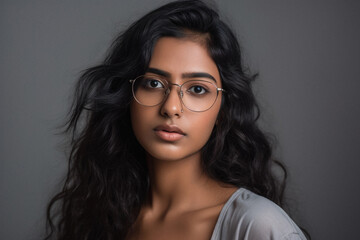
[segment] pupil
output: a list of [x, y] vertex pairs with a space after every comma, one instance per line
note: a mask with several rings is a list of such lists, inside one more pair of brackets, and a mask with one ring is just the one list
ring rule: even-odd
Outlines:
[[198, 86], [197, 85], [194, 89], [195, 93], [200, 93], [202, 91], [202, 87]]
[[158, 86], [158, 82], [156, 81], [151, 81], [150, 83], [151, 87], [157, 87]]

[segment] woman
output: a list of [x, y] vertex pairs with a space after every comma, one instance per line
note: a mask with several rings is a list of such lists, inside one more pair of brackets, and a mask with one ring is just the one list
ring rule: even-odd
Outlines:
[[[63, 190], [53, 198], [48, 207], [48, 223], [51, 231], [47, 238], [70, 239], [305, 239], [303, 233], [282, 209], [282, 189], [271, 170], [273, 164], [270, 145], [256, 123], [259, 113], [251, 88], [252, 77], [245, 73], [242, 65], [239, 45], [232, 31], [221, 20], [215, 11], [200, 1], [177, 1], [165, 5], [147, 14], [132, 25], [116, 39], [108, 56], [101, 65], [88, 69], [79, 80], [67, 130], [72, 133], [72, 149], [69, 159], [69, 170]], [[58, 216], [51, 209], [60, 202]], [[57, 218], [56, 226], [52, 221]]]

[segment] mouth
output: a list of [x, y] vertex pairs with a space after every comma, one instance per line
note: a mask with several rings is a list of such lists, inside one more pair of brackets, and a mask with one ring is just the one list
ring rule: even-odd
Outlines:
[[176, 126], [164, 125], [160, 125], [154, 129], [156, 135], [161, 139], [165, 141], [172, 142], [177, 141], [187, 135], [181, 130], [181, 129]]

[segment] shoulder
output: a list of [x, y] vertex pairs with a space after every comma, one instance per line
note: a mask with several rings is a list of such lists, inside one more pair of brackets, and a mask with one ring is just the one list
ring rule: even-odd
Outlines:
[[[265, 239], [281, 239], [285, 240], [296, 239], [306, 239], [302, 232], [287, 214], [277, 205], [271, 201], [248, 190], [241, 188], [232, 195], [221, 212], [215, 228], [212, 240], [219, 239], [245, 239], [249, 240], [256, 239], [260, 240]], [[219, 236], [217, 239], [215, 235]]]

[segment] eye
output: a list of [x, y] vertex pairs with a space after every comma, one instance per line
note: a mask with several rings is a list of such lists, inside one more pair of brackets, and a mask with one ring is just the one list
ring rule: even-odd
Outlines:
[[164, 87], [163, 83], [159, 80], [148, 78], [150, 79], [145, 79], [144, 84], [146, 88], [164, 88]]
[[187, 91], [200, 95], [204, 94], [208, 92], [204, 87], [197, 85], [190, 87]]

